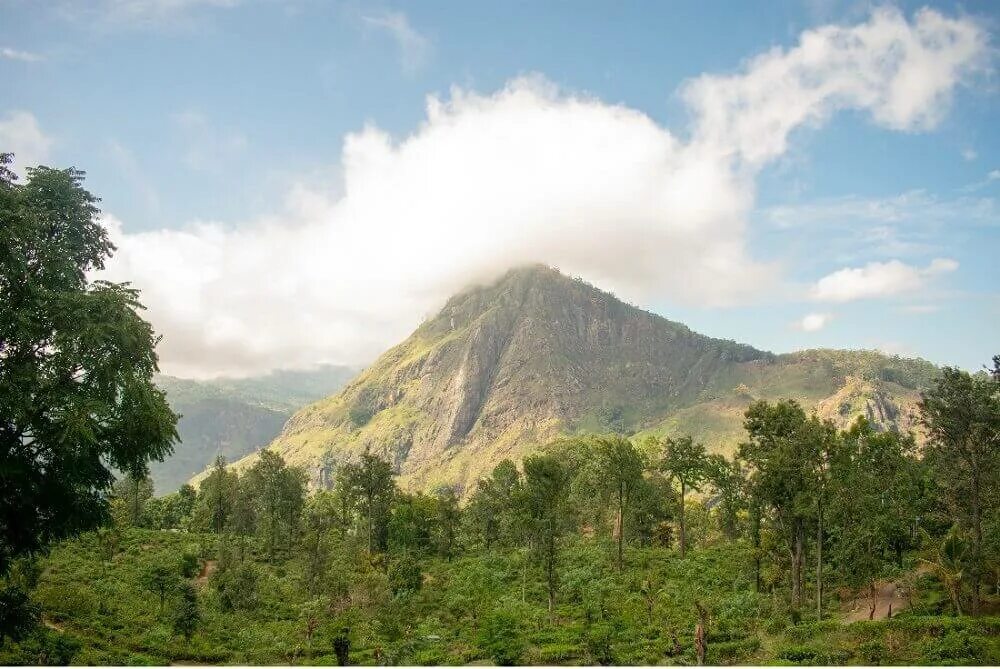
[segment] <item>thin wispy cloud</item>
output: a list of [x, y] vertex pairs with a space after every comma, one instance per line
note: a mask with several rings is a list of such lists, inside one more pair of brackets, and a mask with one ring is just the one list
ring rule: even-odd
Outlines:
[[0, 47], [0, 56], [4, 59], [29, 63], [39, 62], [45, 59], [40, 54], [8, 47]]
[[387, 33], [394, 41], [399, 51], [400, 63], [403, 70], [409, 73], [414, 73], [424, 65], [429, 57], [431, 50], [431, 41], [415, 29], [411, 24], [406, 14], [399, 11], [387, 11], [377, 14], [365, 14], [360, 17], [365, 26]]

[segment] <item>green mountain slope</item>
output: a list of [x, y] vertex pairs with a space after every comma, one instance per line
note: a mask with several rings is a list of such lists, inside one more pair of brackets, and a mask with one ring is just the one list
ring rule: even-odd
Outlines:
[[[340, 392], [297, 411], [271, 446], [293, 464], [307, 467], [315, 482], [324, 480], [331, 467], [368, 449], [389, 458], [399, 470], [401, 487], [423, 490], [445, 482], [469, 487], [503, 458], [519, 459], [561, 434], [595, 430], [658, 433], [691, 432], [713, 450], [731, 451], [740, 437], [743, 410], [753, 398], [793, 397], [842, 424], [867, 413], [882, 427], [907, 429], [913, 424], [909, 416], [920, 390], [937, 371], [931, 363], [890, 358], [874, 352], [811, 351], [779, 356], [737, 343], [703, 336], [682, 325], [623, 303], [610, 294], [545, 267], [535, 266], [511, 271], [492, 285], [467, 290], [453, 297], [437, 315], [420, 326], [408, 339], [388, 351]], [[254, 460], [252, 455], [236, 465], [243, 468]]]
[[209, 465], [217, 454], [222, 454], [230, 461], [234, 461], [271, 442], [280, 432], [284, 424], [296, 409], [338, 390], [358, 371], [354, 368], [339, 366], [325, 366], [311, 371], [283, 371], [253, 378], [198, 381], [162, 375], [156, 377], [155, 382], [164, 391], [173, 410], [182, 415], [177, 427], [181, 442], [175, 446], [174, 453], [163, 462], [152, 462], [150, 467], [155, 489], [159, 495], [171, 492]]

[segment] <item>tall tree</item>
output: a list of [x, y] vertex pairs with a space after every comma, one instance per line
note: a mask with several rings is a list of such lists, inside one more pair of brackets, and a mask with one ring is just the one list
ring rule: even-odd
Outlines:
[[680, 556], [684, 558], [687, 545], [685, 518], [686, 494], [688, 490], [698, 490], [708, 473], [706, 450], [702, 444], [694, 442], [690, 435], [676, 438], [667, 437], [663, 442], [660, 468], [678, 482], [680, 487], [679, 510], [679, 538]]
[[258, 460], [246, 474], [242, 482], [246, 487], [249, 497], [253, 501], [258, 534], [262, 537], [269, 556], [273, 558], [279, 545], [290, 546], [294, 539], [304, 503], [306, 475], [301, 469], [287, 466], [282, 457], [273, 451], [266, 449], [260, 451]]
[[804, 579], [803, 571], [807, 533], [815, 514], [816, 471], [824, 442], [834, 430], [833, 426], [814, 417], [807, 419], [800, 405], [793, 400], [782, 400], [774, 404], [761, 400], [752, 404], [745, 413], [745, 428], [750, 439], [739, 447], [739, 457], [751, 467], [751, 486], [756, 502], [773, 513], [779, 531], [785, 540], [791, 562], [791, 575], [792, 616], [797, 619], [801, 610]]
[[520, 475], [513, 461], [505, 459], [494, 468], [490, 477], [480, 481], [470, 501], [464, 516], [471, 525], [475, 534], [479, 536], [485, 548], [489, 550], [494, 543], [509, 545], [513, 538], [515, 522], [514, 517], [514, 505], [521, 483]]
[[731, 541], [735, 539], [738, 533], [738, 522], [739, 512], [746, 508], [744, 471], [739, 460], [735, 458], [730, 460], [719, 454], [708, 455], [706, 471], [707, 479], [718, 498], [718, 516], [720, 528], [727, 539]]
[[969, 566], [973, 613], [978, 613], [986, 559], [984, 552], [984, 523], [988, 517], [995, 517], [1000, 503], [1000, 372], [973, 374], [946, 366], [936, 386], [923, 394], [919, 406], [921, 422], [928, 435], [926, 455], [952, 518], [970, 537]]
[[906, 533], [911, 524], [918, 492], [918, 470], [914, 455], [916, 448], [913, 438], [893, 432], [877, 432], [867, 420], [860, 418], [843, 436], [841, 442], [830, 458], [829, 515], [829, 530], [832, 541], [832, 551], [840, 576], [851, 586], [866, 589], [870, 598], [870, 616], [874, 615], [878, 594], [877, 583], [891, 563], [891, 554], [901, 532]]
[[220, 534], [227, 529], [232, 519], [237, 492], [237, 475], [227, 469], [225, 459], [222, 455], [218, 455], [214, 462], [212, 470], [201, 482], [194, 506], [193, 514], [196, 527]]
[[19, 185], [9, 168], [11, 154], [0, 154], [0, 494], [0, 575], [6, 572], [14, 558], [35, 552], [55, 540], [98, 526], [108, 518], [107, 493], [114, 481], [113, 470], [142, 477], [150, 459], [160, 460], [172, 452], [177, 418], [151, 379], [157, 369], [156, 336], [148, 323], [140, 317], [139, 293], [127, 285], [88, 280], [88, 273], [101, 269], [115, 249], [98, 220], [97, 198], [82, 187], [84, 173], [75, 169], [29, 168], [26, 183]]
[[616, 435], [610, 435], [605, 437], [599, 437], [596, 442], [598, 463], [599, 480], [605, 493], [610, 493], [616, 509], [615, 521], [617, 540], [616, 566], [620, 573], [623, 567], [623, 544], [625, 535], [626, 515], [630, 508], [630, 503], [635, 495], [636, 489], [642, 485], [644, 465], [641, 455], [627, 438]]
[[438, 541], [438, 551], [441, 556], [450, 561], [454, 555], [456, 548], [456, 540], [461, 518], [458, 495], [455, 486], [443, 486], [436, 492], [436, 498], [438, 510], [437, 519]]
[[546, 577], [548, 596], [548, 607], [550, 615], [554, 612], [558, 582], [557, 572], [559, 543], [567, 524], [567, 513], [566, 504], [569, 487], [569, 473], [558, 459], [550, 455], [538, 455], [524, 459], [524, 484], [520, 492], [520, 505], [525, 521], [525, 528], [529, 542], [542, 564]]
[[369, 552], [385, 548], [386, 542], [390, 508], [395, 489], [391, 465], [386, 461], [365, 451], [359, 462], [345, 464], [338, 473], [338, 487], [347, 498], [353, 500], [354, 507], [364, 518]]

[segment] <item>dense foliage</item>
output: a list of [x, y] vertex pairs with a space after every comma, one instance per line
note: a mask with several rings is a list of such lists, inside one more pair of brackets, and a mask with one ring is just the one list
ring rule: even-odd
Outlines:
[[156, 335], [139, 314], [138, 292], [127, 285], [88, 280], [88, 272], [101, 269], [114, 248], [97, 217], [97, 199], [82, 187], [83, 173], [73, 169], [30, 168], [24, 185], [7, 168], [12, 156], [0, 153], [0, 577], [7, 573], [15, 560], [45, 548], [51, 542], [97, 526], [107, 518], [107, 493], [114, 481], [114, 470], [140, 477], [147, 471], [147, 461], [169, 455], [175, 436], [176, 417], [151, 379], [157, 370]]
[[[340, 467], [329, 488], [307, 496], [302, 473], [267, 451], [241, 475], [219, 463], [199, 487], [154, 500], [141, 481], [124, 480], [116, 490], [114, 526], [63, 544], [22, 579], [32, 582], [32, 600], [47, 624], [8, 645], [0, 661], [143, 662], [338, 663], [338, 654], [352, 663], [694, 663], [702, 650], [708, 663], [996, 663], [1000, 658], [1000, 620], [996, 616], [1000, 555], [992, 538], [997, 523], [998, 471], [994, 461], [979, 460], [978, 479], [954, 463], [976, 442], [978, 458], [994, 457], [1000, 386], [998, 376], [948, 370], [924, 401], [929, 444], [924, 458], [909, 435], [877, 431], [863, 419], [841, 432], [788, 401], [752, 404], [745, 413], [746, 441], [733, 461], [711, 454], [686, 438], [635, 444], [617, 434], [560, 440], [519, 466], [505, 460], [469, 494], [445, 486], [431, 495], [398, 491], [389, 464], [370, 454]], [[683, 507], [685, 549], [682, 557], [679, 530]], [[969, 499], [968, 486], [979, 486], [980, 500]]]

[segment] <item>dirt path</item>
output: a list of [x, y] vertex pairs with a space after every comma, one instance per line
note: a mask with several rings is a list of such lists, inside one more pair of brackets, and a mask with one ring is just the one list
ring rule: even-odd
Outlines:
[[[892, 582], [879, 584], [878, 592], [874, 614], [871, 619], [876, 620], [887, 619], [890, 615], [890, 606], [892, 616], [907, 606], [907, 600], [898, 584]], [[851, 602], [846, 602], [842, 610], [845, 624], [869, 619], [871, 611], [871, 601], [865, 592]]]
[[217, 560], [205, 560], [202, 565], [199, 575], [196, 577], [195, 582], [197, 586], [202, 587], [207, 584], [209, 578], [217, 569]]

